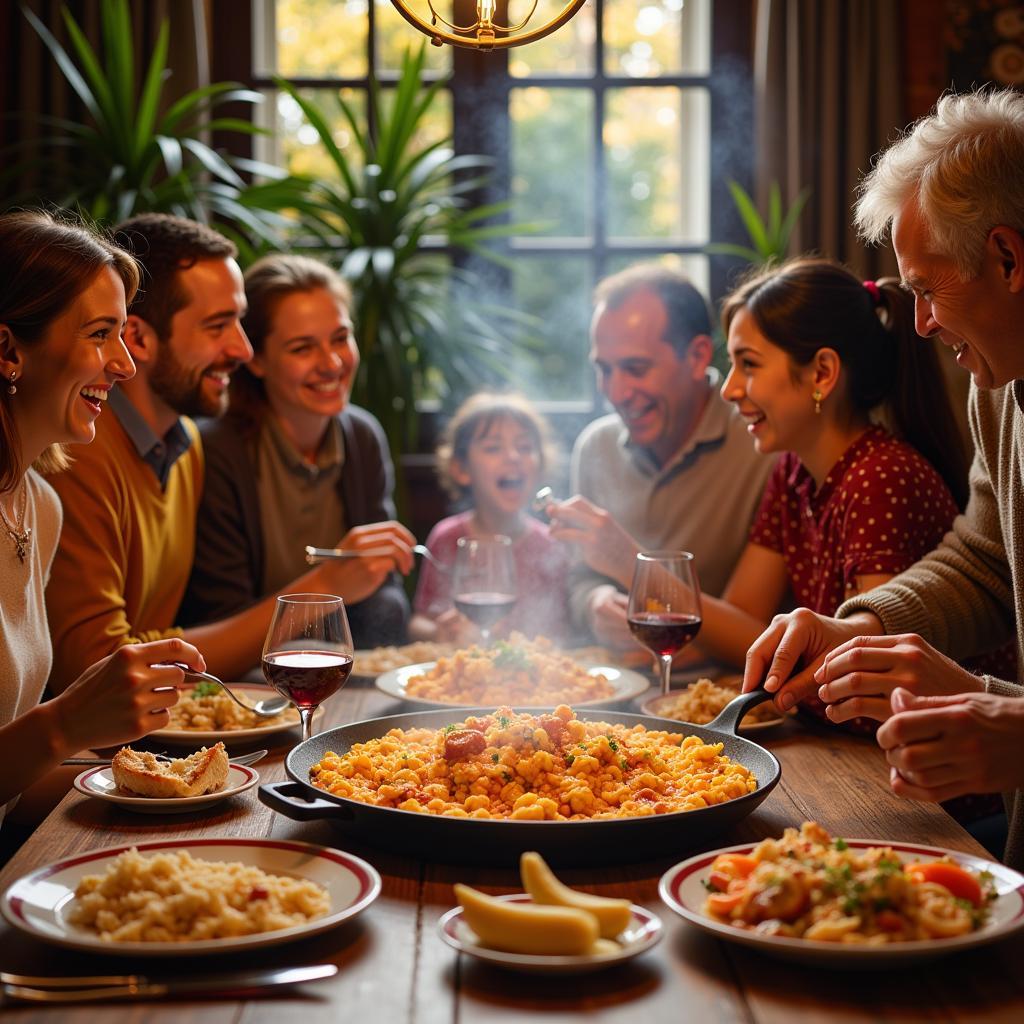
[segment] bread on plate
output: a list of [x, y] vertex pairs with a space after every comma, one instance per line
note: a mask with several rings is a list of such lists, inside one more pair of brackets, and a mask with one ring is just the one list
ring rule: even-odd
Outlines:
[[145, 751], [136, 751], [129, 747], [122, 748], [111, 762], [111, 769], [114, 780], [122, 790], [147, 797], [168, 798], [197, 796], [220, 789], [226, 782], [229, 766], [227, 753], [223, 743], [219, 742], [210, 748], [204, 747], [185, 758], [178, 758], [170, 761], [160, 760], [152, 753]]

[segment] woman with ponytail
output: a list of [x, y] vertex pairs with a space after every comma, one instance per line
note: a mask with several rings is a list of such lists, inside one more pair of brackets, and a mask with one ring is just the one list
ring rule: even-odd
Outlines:
[[[883, 583], [912, 564], [937, 545], [966, 501], [968, 458], [948, 397], [934, 344], [916, 336], [912, 297], [893, 279], [863, 282], [839, 263], [822, 258], [802, 257], [756, 274], [726, 298], [721, 315], [732, 365], [721, 394], [736, 405], [761, 453], [782, 453], [768, 482], [745, 549], [721, 600], [706, 599], [700, 649], [736, 664], [786, 599], [830, 616], [845, 599]], [[823, 705], [811, 697], [804, 703], [824, 717]]]

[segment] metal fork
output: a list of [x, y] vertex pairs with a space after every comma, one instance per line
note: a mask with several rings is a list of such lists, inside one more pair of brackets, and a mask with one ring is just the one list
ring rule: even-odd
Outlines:
[[[320, 548], [309, 545], [305, 547], [306, 562], [312, 565], [329, 560], [383, 556], [391, 553], [381, 549], [366, 549], [362, 550], [330, 548]], [[446, 573], [451, 572], [450, 567], [438, 560], [424, 544], [415, 544], [411, 550], [429, 561], [440, 571]]]
[[255, 705], [250, 705], [242, 700], [221, 680], [213, 674], [193, 669], [184, 663], [170, 662], [161, 665], [179, 668], [188, 675], [200, 678], [220, 686], [229, 697], [244, 709], [263, 717], [273, 717], [280, 714], [290, 706], [292, 702], [283, 697], [258, 700]]

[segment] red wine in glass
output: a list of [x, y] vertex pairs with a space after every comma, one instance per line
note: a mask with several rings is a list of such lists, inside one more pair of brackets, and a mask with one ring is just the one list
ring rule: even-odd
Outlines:
[[342, 687], [349, 677], [353, 663], [353, 656], [331, 652], [307, 650], [286, 650], [266, 654], [263, 659], [263, 672], [268, 681], [278, 692], [287, 697], [299, 708], [315, 708]]
[[457, 541], [451, 591], [456, 609], [480, 628], [483, 644], [488, 644], [491, 627], [510, 611], [516, 600], [515, 570], [510, 537], [502, 535], [483, 537], [462, 537]]
[[701, 616], [683, 613], [642, 612], [629, 617], [628, 624], [634, 637], [657, 657], [672, 657], [696, 638], [701, 626]]
[[483, 591], [462, 593], [454, 595], [454, 602], [457, 610], [483, 629], [490, 628], [512, 609], [516, 602], [516, 594]]
[[692, 553], [683, 551], [642, 552], [637, 555], [628, 604], [627, 621], [632, 634], [655, 655], [660, 673], [662, 694], [669, 692], [673, 656], [695, 639], [702, 623], [699, 586]]
[[267, 681], [279, 692], [293, 701], [299, 711], [304, 742], [311, 737], [312, 717], [317, 707], [340, 689], [348, 679], [353, 663], [353, 645], [343, 599], [332, 595], [312, 594], [291, 594], [278, 597], [263, 649], [262, 668]]

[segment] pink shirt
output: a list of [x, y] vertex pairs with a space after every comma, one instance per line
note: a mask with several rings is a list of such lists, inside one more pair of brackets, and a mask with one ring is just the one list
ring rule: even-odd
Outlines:
[[[542, 635], [558, 640], [566, 639], [568, 632], [568, 579], [569, 557], [565, 547], [550, 536], [547, 526], [529, 517], [523, 533], [513, 541], [512, 548], [517, 580], [518, 602], [507, 618], [508, 630], [518, 630], [530, 637]], [[453, 607], [449, 577], [438, 570], [429, 561], [423, 560], [413, 606], [415, 612], [433, 619]], [[454, 565], [457, 540], [470, 534], [471, 511], [440, 520], [428, 536], [427, 545], [438, 560], [447, 565]], [[499, 629], [504, 632], [505, 621]]]

